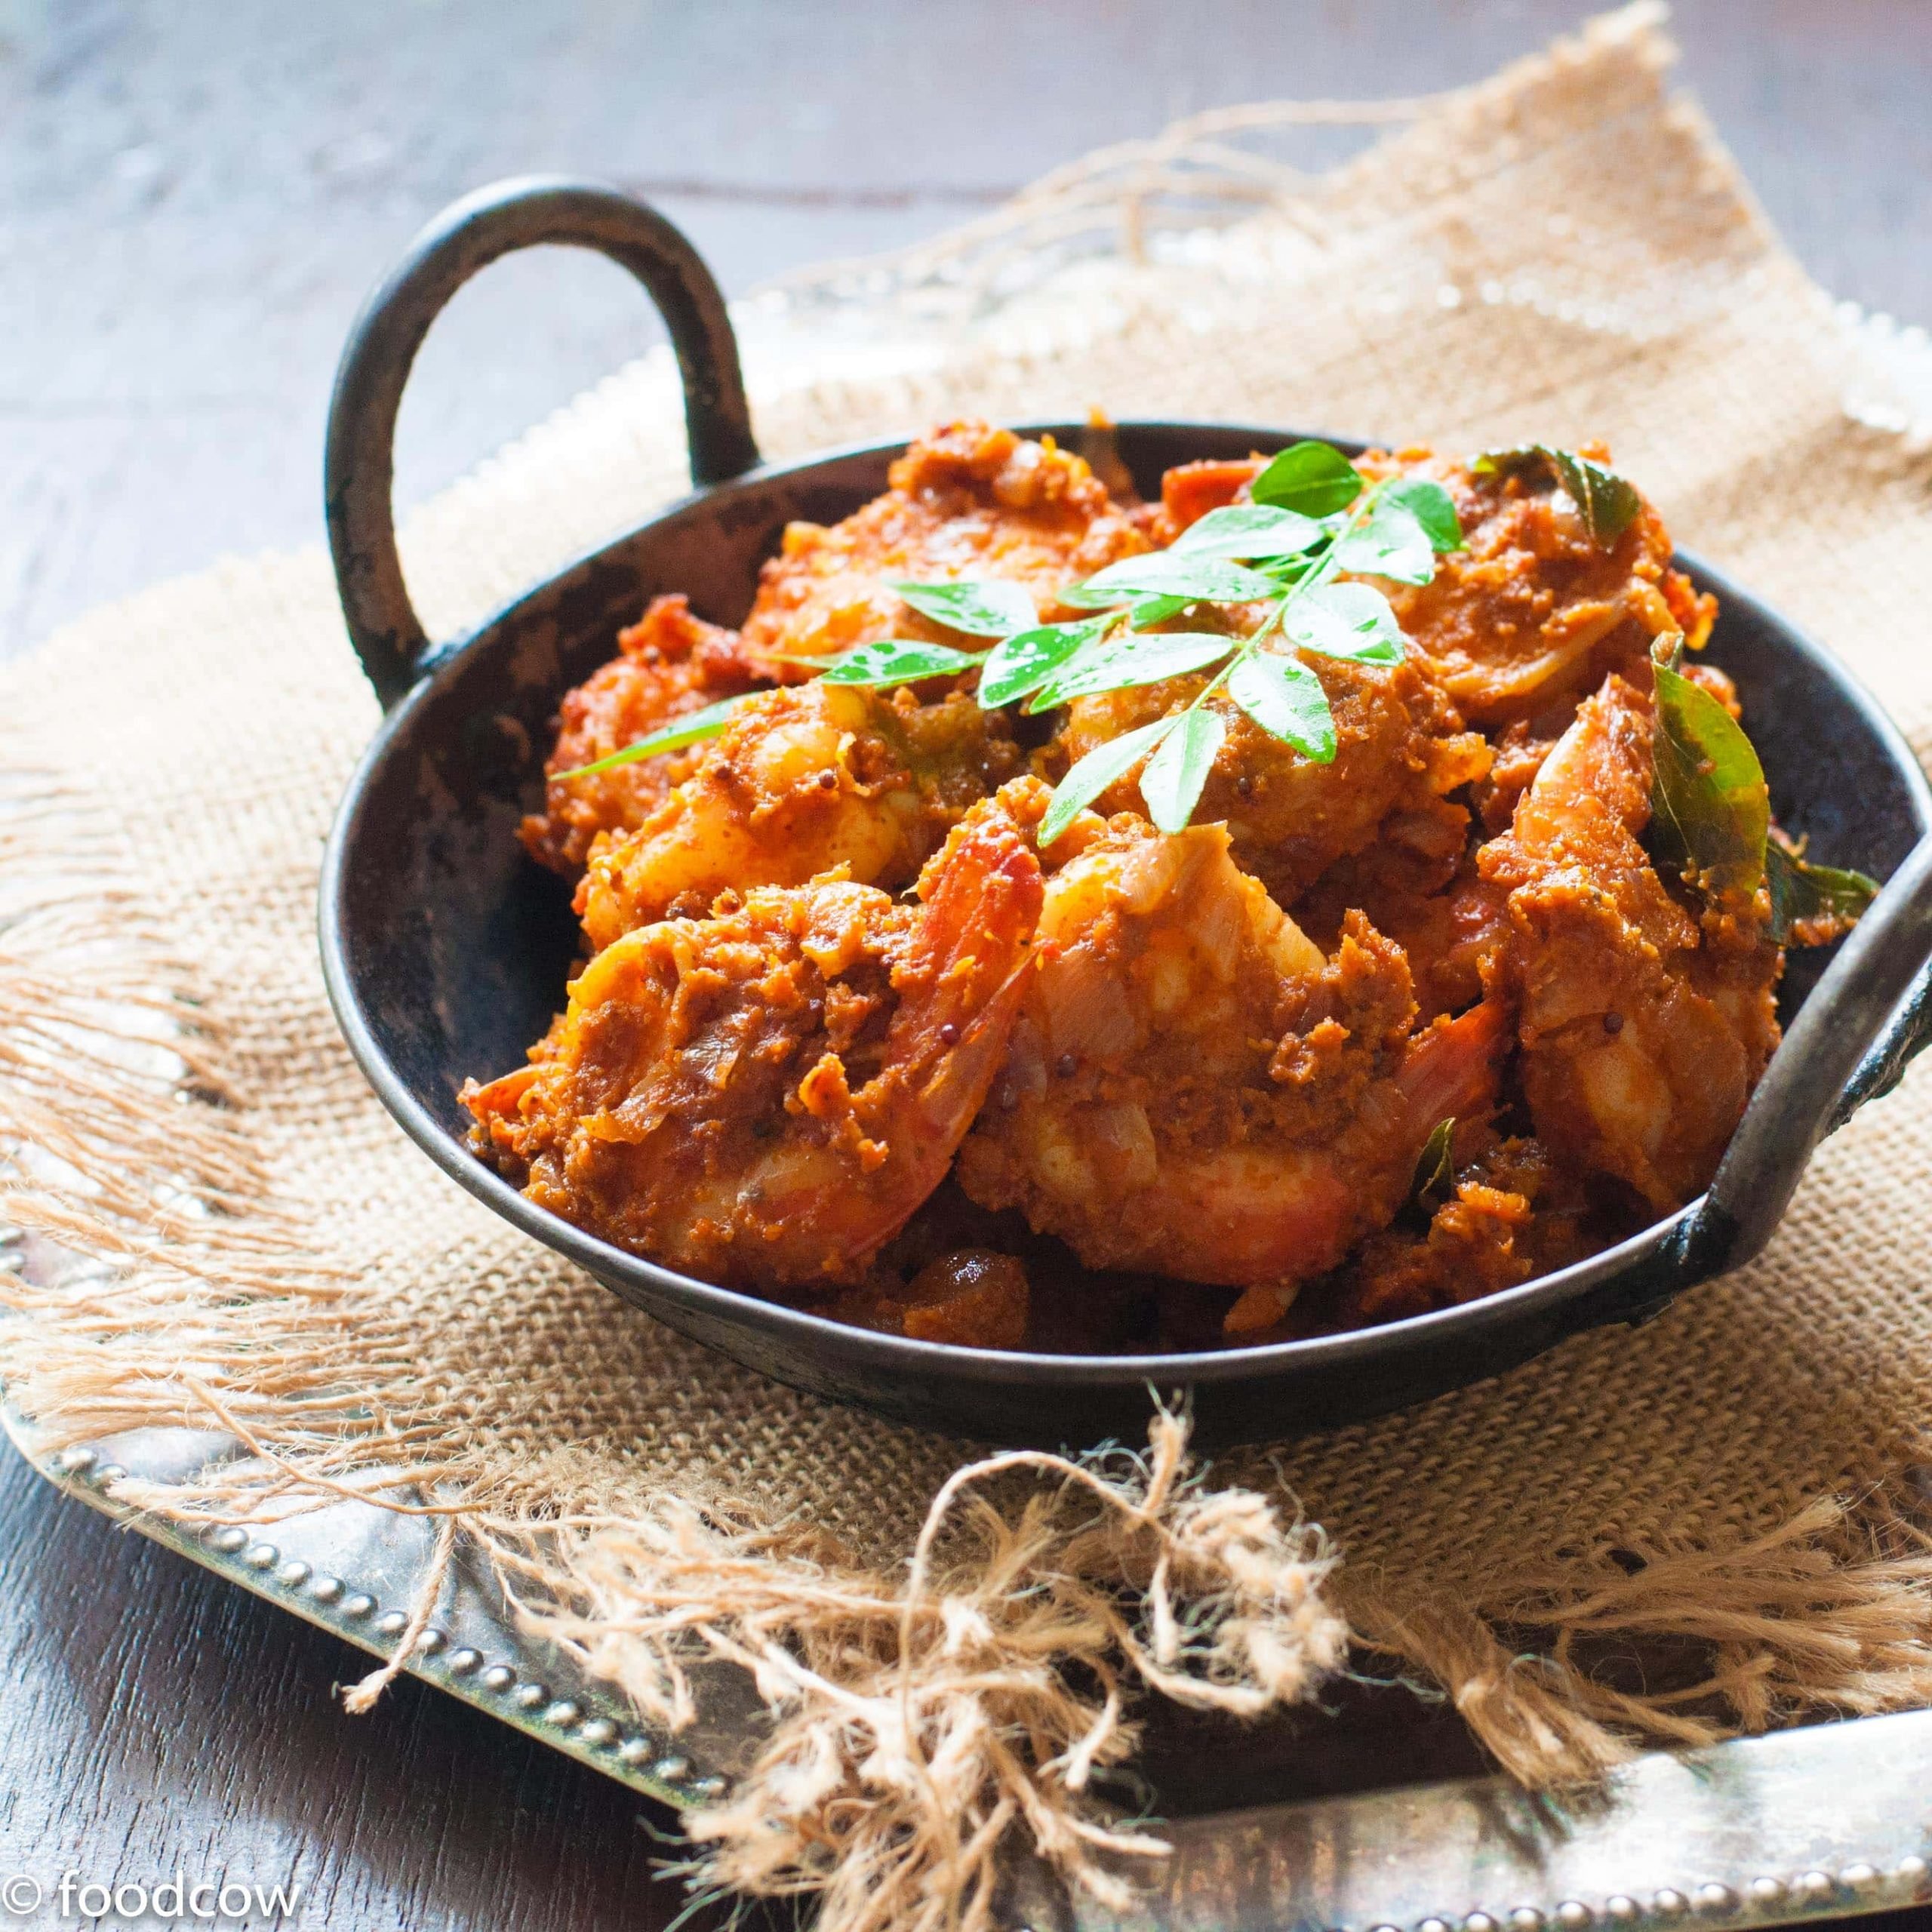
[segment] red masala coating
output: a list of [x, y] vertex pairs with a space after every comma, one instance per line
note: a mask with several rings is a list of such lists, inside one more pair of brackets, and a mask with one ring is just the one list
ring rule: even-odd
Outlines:
[[[558, 736], [546, 765], [546, 774], [573, 771], [622, 749], [678, 717], [752, 688], [761, 679], [738, 635], [694, 617], [683, 595], [655, 598], [638, 623], [619, 633], [619, 655], [567, 695], [560, 709]], [[570, 878], [581, 871], [598, 833], [637, 826], [693, 770], [702, 755], [702, 746], [635, 761], [592, 777], [548, 783], [543, 812], [525, 818], [519, 834], [533, 858]]]

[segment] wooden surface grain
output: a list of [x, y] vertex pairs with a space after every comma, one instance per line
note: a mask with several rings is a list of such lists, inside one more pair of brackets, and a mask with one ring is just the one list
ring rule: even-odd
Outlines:
[[[339, 343], [361, 297], [408, 235], [448, 198], [500, 174], [553, 168], [601, 174], [648, 194], [687, 228], [734, 291], [806, 260], [915, 239], [971, 214], [1072, 154], [1212, 104], [1278, 95], [1407, 94], [1474, 79], [1587, 15], [1588, 0], [992, 0], [947, 8], [855, 0], [814, 8], [725, 0], [699, 6], [334, 0], [324, 8], [7, 0], [0, 23], [0, 656], [91, 605], [230, 552], [317, 539], [321, 412]], [[644, 1807], [619, 1788], [430, 1690], [405, 1681], [369, 1718], [344, 1718], [332, 1690], [362, 1668], [346, 1647], [57, 1497], [0, 1451], [0, 1872], [149, 1880], [177, 1869], [302, 1886], [301, 1923], [341, 1932], [485, 1925], [511, 1932], [664, 1924], [682, 1899], [653, 1875]], [[1932, 14], [1915, 0], [1700, 0], [1678, 9], [1683, 69], [1801, 257], [1832, 292], [1912, 320], [1932, 320]], [[549, 254], [498, 266], [463, 294], [432, 336], [403, 415], [398, 498], [423, 497], [648, 340], [635, 292], [606, 263]], [[1433, 1734], [1410, 1768], [1449, 1768], [1461, 1747]]]

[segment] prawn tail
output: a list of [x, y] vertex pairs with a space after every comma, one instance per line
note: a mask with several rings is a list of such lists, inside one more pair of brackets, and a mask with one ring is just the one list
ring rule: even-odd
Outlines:
[[457, 1100], [475, 1118], [468, 1139], [474, 1152], [508, 1177], [515, 1179], [521, 1174], [528, 1151], [528, 1125], [521, 1115], [521, 1102], [539, 1077], [539, 1067], [531, 1063], [485, 1084], [466, 1081]]
[[1410, 1125], [1423, 1137], [1440, 1121], [1451, 1118], [1463, 1119], [1488, 1113], [1497, 1104], [1503, 1061], [1514, 1038], [1513, 1016], [1509, 1002], [1492, 995], [1456, 1019], [1438, 1023], [1412, 1042], [1396, 1080], [1408, 1103]]
[[919, 881], [925, 905], [916, 937], [892, 974], [902, 998], [887, 1036], [881, 1070], [854, 1100], [852, 1112], [868, 1135], [891, 1148], [889, 1174], [873, 1189], [866, 1225], [848, 1229], [848, 1247], [872, 1251], [896, 1233], [942, 1180], [999, 1072], [1034, 964], [1034, 936], [1044, 894], [1038, 863], [1022, 831], [995, 799], [978, 804], [955, 829]]
[[1633, 838], [1641, 833], [1649, 819], [1653, 771], [1653, 700], [1614, 673], [1579, 706], [1576, 718], [1546, 760], [1524, 802], [1531, 808], [1525, 826], [1533, 842], [1555, 840], [1579, 813], [1590, 820], [1613, 820]]
[[983, 801], [955, 827], [921, 877], [918, 889], [925, 906], [917, 938], [894, 978], [904, 992], [888, 1043], [888, 1064], [930, 1072], [980, 1028], [982, 1015], [1004, 1000], [1009, 1026], [1019, 995], [1006, 995], [1015, 974], [1027, 968], [1044, 894], [1039, 863], [1021, 829], [997, 798]]
[[892, 1066], [858, 1096], [851, 1111], [890, 1151], [878, 1184], [863, 1190], [842, 1190], [838, 1209], [845, 1274], [862, 1266], [900, 1232], [943, 1180], [1005, 1060], [1008, 1044], [1035, 962], [1029, 950], [961, 1032], [956, 1044], [927, 1056], [915, 1066]]
[[978, 1114], [1004, 1063], [1012, 1030], [1030, 980], [1036, 955], [1029, 949], [962, 1033], [957, 1046], [939, 1057], [918, 1097], [918, 1109], [936, 1144], [944, 1146], [947, 1161]]
[[919, 964], [926, 995], [908, 1000], [895, 1023], [909, 1035], [891, 1057], [907, 1074], [905, 1091], [934, 1156], [943, 1146], [942, 1168], [977, 1113], [1001, 1066], [1035, 960], [1035, 937], [1044, 890], [1038, 862], [1023, 830], [997, 798], [977, 805], [955, 830], [920, 883], [927, 898]]

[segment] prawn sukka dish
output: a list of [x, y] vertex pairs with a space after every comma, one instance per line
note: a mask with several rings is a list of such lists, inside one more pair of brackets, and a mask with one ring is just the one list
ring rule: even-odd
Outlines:
[[1699, 657], [1716, 611], [1675, 568], [1662, 521], [1601, 449], [1518, 448], [1457, 461], [1415, 448], [1344, 458], [1324, 445], [1169, 470], [1153, 502], [1118, 495], [1069, 451], [972, 422], [945, 425], [893, 465], [888, 492], [833, 528], [792, 525], [735, 630], [660, 596], [561, 710], [542, 810], [523, 827], [531, 858], [574, 881], [583, 956], [565, 1007], [523, 1066], [464, 1091], [475, 1151], [538, 1203], [615, 1244], [698, 1277], [889, 1331], [977, 1346], [1105, 1352], [1234, 1346], [1397, 1319], [1503, 1289], [1600, 1250], [1703, 1191], [1779, 1039], [1775, 995], [1787, 945], [1829, 940], [1854, 919], [1870, 882], [1814, 866], [1773, 826], [1737, 691]]

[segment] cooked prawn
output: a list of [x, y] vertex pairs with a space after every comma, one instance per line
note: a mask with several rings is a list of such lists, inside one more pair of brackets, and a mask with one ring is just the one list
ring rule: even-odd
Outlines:
[[1133, 515], [1117, 505], [1084, 460], [1047, 439], [1036, 442], [977, 420], [954, 422], [914, 442], [891, 467], [888, 491], [833, 527], [794, 521], [785, 531], [780, 555], [767, 564], [743, 635], [749, 648], [818, 657], [888, 635], [945, 640], [952, 635], [909, 608], [891, 586], [896, 581], [995, 579], [1029, 589], [1044, 614], [1052, 611], [1057, 590], [1149, 545]]
[[635, 831], [598, 842], [578, 892], [577, 909], [593, 949], [674, 912], [702, 913], [722, 891], [767, 884], [796, 885], [842, 866], [855, 882], [894, 890], [908, 884], [968, 808], [1013, 774], [1020, 756], [1001, 718], [957, 693], [935, 704], [920, 704], [909, 690], [894, 693], [818, 682], [761, 693], [747, 701], [686, 777]]
[[[1435, 867], [1431, 884], [1446, 881], [1466, 845], [1469, 814], [1446, 795], [1487, 772], [1489, 750], [1481, 737], [1466, 731], [1453, 704], [1415, 663], [1371, 666], [1303, 653], [1301, 661], [1321, 679], [1333, 715], [1338, 749], [1332, 762], [1320, 764], [1257, 726], [1220, 692], [1208, 701], [1226, 727], [1195, 817], [1226, 823], [1238, 863], [1261, 879], [1280, 904], [1291, 904], [1334, 862], [1383, 841], [1416, 851]], [[1049, 768], [1061, 770], [1100, 745], [1190, 703], [1207, 680], [1195, 675], [1075, 700], [1050, 750]], [[1097, 808], [1109, 813], [1140, 809], [1137, 767], [1101, 795]]]
[[737, 633], [697, 618], [681, 594], [655, 598], [638, 623], [619, 633], [620, 654], [566, 695], [561, 706], [556, 740], [546, 764], [545, 809], [525, 819], [519, 835], [533, 858], [570, 878], [580, 874], [597, 835], [636, 827], [694, 768], [702, 755], [698, 748], [675, 750], [583, 777], [559, 777], [632, 744], [678, 717], [750, 690], [766, 677]]
[[631, 932], [597, 955], [571, 988], [569, 1007], [523, 1069], [462, 1096], [478, 1121], [472, 1138], [536, 1201], [623, 1247], [721, 1284], [769, 1289], [829, 1288], [860, 1281], [873, 1257], [941, 1180], [1000, 1065], [1030, 970], [1041, 878], [1028, 841], [998, 801], [969, 814], [922, 874], [917, 906], [840, 878], [752, 891], [710, 918], [669, 920]]
[[1041, 956], [993, 1098], [960, 1152], [962, 1187], [983, 1207], [1020, 1207], [1034, 1229], [1065, 1239], [1091, 1266], [1140, 1269], [1247, 1290], [1228, 1319], [1237, 1330], [1268, 1325], [1284, 1311], [1300, 1281], [1338, 1264], [1355, 1241], [1396, 1211], [1422, 1143], [1438, 1118], [1480, 1112], [1491, 1103], [1506, 1023], [1491, 1005], [1411, 1039], [1414, 1000], [1401, 952], [1354, 915], [1329, 959], [1232, 859], [1226, 828], [1199, 825], [1170, 838], [1124, 814], [1105, 825], [1089, 814], [1066, 838], [1078, 850], [1048, 881], [1040, 924]]
[[[1673, 566], [1672, 539], [1656, 509], [1646, 501], [1614, 545], [1600, 546], [1552, 475], [1481, 473], [1419, 445], [1364, 453], [1356, 465], [1370, 478], [1400, 473], [1440, 481], [1454, 500], [1464, 538], [1463, 547], [1441, 556], [1429, 585], [1381, 584], [1428, 668], [1469, 723], [1485, 728], [1525, 719], [1555, 718], [1552, 740], [1568, 721], [1577, 702], [1612, 670], [1638, 674], [1654, 635], [1680, 629], [1695, 649], [1709, 632], [1716, 606]], [[1150, 533], [1158, 544], [1170, 543], [1208, 511], [1246, 498], [1266, 457], [1183, 465], [1168, 472]], [[1579, 453], [1607, 462], [1604, 445], [1585, 442]]]
[[1706, 1186], [1778, 1035], [1771, 995], [1781, 961], [1753, 904], [1720, 909], [1700, 921], [1666, 890], [1638, 838], [1649, 819], [1653, 716], [1648, 696], [1614, 674], [1583, 706], [1518, 805], [1509, 832], [1481, 850], [1481, 874], [1506, 890], [1513, 942], [1507, 958], [1520, 989], [1523, 1081], [1540, 1140], [1586, 1171], [1617, 1177], [1658, 1212], [1678, 1207]]
[[[1715, 600], [1698, 593], [1672, 564], [1672, 542], [1660, 515], [1647, 500], [1614, 544], [1603, 548], [1589, 533], [1577, 506], [1548, 475], [1481, 474], [1417, 447], [1389, 455], [1372, 451], [1359, 465], [1369, 475], [1395, 470], [1435, 477], [1455, 500], [1464, 546], [1439, 558], [1432, 580], [1426, 586], [1384, 585], [1401, 623], [1437, 678], [1470, 722], [1486, 727], [1555, 714], [1561, 727], [1577, 702], [1613, 670], [1641, 677], [1654, 637], [1675, 629], [1700, 645], [1715, 617]], [[1607, 461], [1603, 445], [1583, 444], [1580, 454]]]

